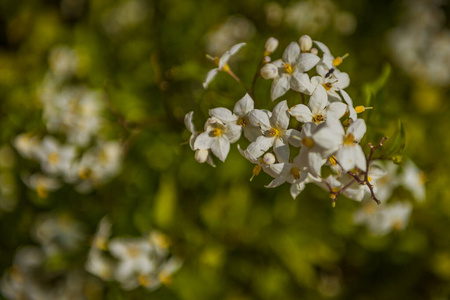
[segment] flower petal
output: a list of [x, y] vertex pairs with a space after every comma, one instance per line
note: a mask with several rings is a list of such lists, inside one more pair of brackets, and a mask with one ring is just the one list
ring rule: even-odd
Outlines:
[[224, 162], [229, 152], [230, 148], [230, 144], [229, 140], [225, 137], [224, 136], [213, 139], [211, 146], [211, 150], [215, 156], [219, 158], [220, 160]]
[[296, 63], [298, 57], [300, 53], [300, 49], [299, 44], [295, 42], [291, 42], [286, 49], [283, 54], [282, 58], [285, 63], [293, 64]]
[[195, 150], [200, 149], [210, 149], [213, 141], [213, 137], [212, 139], [207, 132], [203, 132], [197, 137], [194, 143], [194, 148]]
[[193, 110], [185, 115], [184, 122], [186, 127], [192, 134], [196, 133], [195, 127], [193, 123]]
[[271, 89], [271, 100], [273, 101], [278, 98], [285, 94], [290, 88], [290, 78], [291, 76], [287, 74], [283, 74], [279, 77], [275, 78], [272, 84]]
[[274, 142], [275, 142], [273, 137], [269, 137], [261, 136], [256, 139], [256, 141], [250, 144], [245, 151], [250, 158], [254, 160], [258, 158], [264, 154], [267, 150], [273, 146]]
[[328, 103], [328, 98], [327, 93], [325, 89], [322, 85], [317, 85], [316, 89], [310, 97], [308, 105], [311, 110], [311, 113], [314, 115], [322, 113], [322, 112]]
[[221, 107], [217, 107], [219, 108], [210, 109], [209, 111], [209, 115], [219, 120], [224, 123], [234, 123], [237, 121], [237, 117], [229, 110], [225, 108]]
[[313, 115], [312, 114], [310, 108], [303, 104], [299, 104], [290, 108], [288, 112], [289, 112], [291, 116], [295, 117], [298, 121], [303, 123], [312, 122]]
[[358, 119], [352, 123], [348, 128], [347, 130], [347, 134], [350, 133], [352, 133], [354, 137], [356, 142], [359, 142], [362, 138], [364, 135], [366, 131], [366, 125], [363, 119]]
[[273, 148], [278, 161], [282, 163], [288, 163], [289, 161], [290, 155], [290, 151], [288, 143], [287, 143], [281, 138], [276, 138], [275, 141]]
[[341, 102], [334, 102], [330, 104], [327, 109], [327, 118], [329, 116], [336, 119], [339, 119], [346, 113], [347, 109], [347, 105]]
[[267, 112], [263, 110], [255, 109], [249, 113], [249, 121], [251, 125], [261, 128], [263, 131], [270, 130], [271, 126], [269, 116]]
[[318, 56], [312, 53], [303, 53], [298, 57], [297, 64], [297, 69], [301, 72], [306, 72], [310, 70], [315, 66], [316, 66], [320, 59]]
[[226, 136], [228, 139], [230, 143], [234, 143], [238, 141], [241, 135], [242, 131], [242, 126], [234, 124], [228, 124], [226, 127]]
[[348, 87], [350, 83], [350, 78], [348, 74], [344, 72], [335, 72], [334, 76], [336, 77], [337, 81], [337, 82], [333, 84], [335, 86], [339, 88], [340, 89], [344, 89]]
[[300, 147], [301, 145], [301, 134], [298, 130], [292, 129], [288, 129], [285, 134], [289, 143], [295, 147]]
[[251, 98], [249, 94], [245, 94], [245, 96], [238, 101], [235, 105], [233, 111], [234, 114], [240, 117], [246, 116], [248, 113], [254, 109], [254, 102], [252, 98]]
[[270, 119], [272, 127], [273, 126], [274, 126], [278, 129], [286, 129], [289, 125], [289, 116], [287, 102], [288, 101], [284, 100], [277, 104], [274, 108], [272, 113], [272, 117]]
[[291, 77], [290, 82], [290, 86], [293, 90], [310, 95], [314, 90], [316, 86], [316, 85], [312, 84], [310, 81], [308, 74], [299, 72], [296, 71]]
[[206, 90], [209, 84], [214, 78], [217, 74], [219, 70], [220, 69], [216, 68], [211, 70], [207, 73], [207, 74], [203, 83], [203, 86]]

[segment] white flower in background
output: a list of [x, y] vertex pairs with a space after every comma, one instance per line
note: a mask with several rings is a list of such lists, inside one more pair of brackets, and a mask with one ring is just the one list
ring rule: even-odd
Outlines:
[[108, 248], [111, 254], [119, 260], [119, 262], [114, 273], [114, 278], [121, 283], [123, 288], [128, 290], [136, 288], [139, 284], [139, 276], [144, 276], [154, 271], [155, 266], [151, 259], [152, 245], [147, 240], [140, 238], [122, 238], [118, 237], [111, 240], [108, 245]]
[[79, 63], [79, 57], [74, 49], [67, 46], [58, 46], [60, 47], [53, 48], [49, 56], [49, 61], [50, 69], [52, 73], [57, 81], [61, 81], [67, 79], [67, 78], [76, 74]]
[[225, 108], [220, 108], [222, 107], [211, 109], [209, 112], [210, 116], [220, 121], [224, 124], [235, 124], [241, 126], [241, 131], [243, 130], [246, 138], [250, 141], [254, 141], [257, 137], [261, 135], [259, 128], [249, 123], [249, 114], [254, 108], [254, 102], [252, 98], [247, 94], [236, 103], [234, 107], [233, 112]]
[[107, 217], [103, 217], [100, 222], [98, 226], [97, 231], [92, 242], [92, 245], [89, 252], [87, 261], [85, 265], [86, 270], [91, 273], [99, 277], [104, 280], [111, 280], [113, 275], [116, 264], [108, 257], [104, 253], [107, 249], [108, 244], [111, 233], [111, 228], [112, 224]]
[[290, 114], [302, 123], [313, 122], [317, 124], [321, 123], [325, 121], [328, 115], [336, 119], [340, 119], [345, 113], [347, 109], [347, 105], [343, 103], [339, 102], [328, 103], [328, 99], [327, 94], [324, 88], [320, 85], [318, 85], [310, 98], [307, 106], [303, 104], [299, 104], [292, 107], [288, 110]]
[[17, 151], [24, 157], [29, 159], [34, 158], [36, 158], [36, 151], [40, 143], [39, 139], [35, 136], [30, 133], [22, 133], [15, 137], [13, 144]]
[[308, 74], [305, 73], [314, 67], [318, 63], [320, 59], [317, 55], [310, 53], [300, 53], [300, 47], [298, 43], [292, 42], [286, 49], [283, 54], [282, 59], [276, 61], [270, 64], [278, 68], [278, 73], [272, 84], [271, 91], [271, 99], [274, 100], [282, 96], [290, 89], [303, 93], [310, 94], [313, 92], [314, 88], [310, 81]]
[[76, 154], [74, 145], [61, 145], [56, 139], [51, 136], [45, 136], [35, 153], [36, 157], [40, 161], [42, 169], [44, 172], [50, 175], [61, 175], [66, 173], [70, 169]]
[[289, 162], [290, 155], [289, 144], [299, 148], [300, 144], [300, 140], [298, 139], [300, 132], [294, 129], [288, 129], [289, 119], [288, 109], [286, 99], [277, 104], [274, 108], [272, 113], [266, 111], [254, 109], [250, 112], [249, 119], [250, 123], [259, 127], [262, 131], [262, 135], [249, 145], [245, 151], [246, 151], [249, 156], [255, 159], [261, 156], [272, 147], [279, 162]]
[[399, 231], [405, 229], [408, 223], [412, 209], [412, 205], [408, 202], [398, 202], [390, 204], [390, 203], [380, 205], [376, 205], [374, 201], [365, 201], [362, 206], [354, 215], [354, 222], [357, 224], [365, 224], [370, 232], [375, 235], [381, 236], [389, 233], [393, 230]]
[[228, 62], [231, 56], [238, 52], [246, 43], [240, 43], [231, 47], [231, 49], [225, 52], [220, 58], [216, 57], [214, 58], [210, 56], [206, 56], [210, 59], [216, 64], [217, 68], [210, 70], [207, 74], [203, 83], [203, 87], [206, 89], [211, 81], [212, 81], [219, 71], [231, 72]]
[[225, 161], [230, 149], [230, 143], [234, 143], [239, 139], [241, 131], [242, 130], [240, 125], [232, 124], [224, 124], [220, 121], [213, 118], [209, 118], [205, 125], [205, 132], [199, 134], [194, 143], [194, 150], [207, 150], [211, 149], [212, 153], [222, 161]]
[[[387, 201], [391, 196], [395, 188], [400, 185], [400, 179], [397, 173], [398, 171], [398, 166], [389, 160], [384, 162], [378, 161], [372, 161], [372, 162], [369, 168], [369, 173], [371, 181], [370, 183], [374, 185], [376, 189], [376, 195], [377, 199], [383, 202]], [[372, 174], [376, 172], [379, 176], [374, 177]]]
[[254, 25], [249, 19], [237, 15], [229, 17], [226, 22], [220, 25], [217, 29], [212, 29], [214, 30], [207, 33], [206, 40], [206, 48], [208, 53], [215, 56], [225, 52], [240, 41], [246, 40], [250, 40], [254, 35], [256, 30]]
[[314, 136], [314, 141], [322, 147], [329, 150], [332, 153], [336, 153], [337, 160], [341, 166], [346, 172], [356, 167], [363, 171], [367, 170], [365, 155], [361, 147], [358, 143], [362, 138], [366, 131], [366, 126], [364, 120], [360, 119], [356, 120], [348, 127], [346, 133], [341, 123], [336, 118], [328, 118], [325, 123], [326, 125], [317, 131]]
[[134, 29], [141, 24], [148, 18], [151, 13], [151, 8], [146, 1], [138, 0], [130, 0], [132, 1], [120, 2], [114, 7], [110, 9], [101, 17], [103, 27], [106, 33], [112, 38], [116, 38], [129, 32]]
[[62, 186], [61, 185], [60, 181], [54, 178], [46, 176], [42, 174], [38, 173], [29, 176], [25, 176], [22, 178], [25, 184], [29, 187], [35, 190], [40, 198], [47, 198], [50, 192], [54, 191], [60, 188]]
[[402, 175], [400, 179], [402, 185], [411, 192], [415, 200], [422, 202], [425, 200], [424, 173], [419, 169], [417, 167], [411, 160], [404, 163], [403, 168]]

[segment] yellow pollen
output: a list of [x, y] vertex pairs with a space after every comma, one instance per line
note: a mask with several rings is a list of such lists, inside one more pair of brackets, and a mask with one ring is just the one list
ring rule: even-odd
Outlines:
[[172, 277], [170, 275], [163, 271], [164, 272], [161, 272], [158, 276], [161, 282], [165, 285], [167, 285], [171, 284], [172, 280]]
[[365, 111], [365, 110], [364, 106], [356, 106], [355, 109], [356, 113], [360, 113]]
[[151, 282], [151, 280], [149, 276], [145, 275], [142, 275], [142, 274], [138, 276], [138, 280], [141, 285], [144, 286], [148, 286]]
[[399, 231], [400, 230], [401, 230], [403, 226], [403, 222], [400, 220], [395, 220], [392, 225], [393, 230]]
[[251, 182], [255, 176], [259, 175], [260, 172], [262, 168], [260, 165], [255, 165], [255, 167], [254, 167], [252, 172], [253, 174], [251, 178], [250, 179]]
[[345, 136], [344, 141], [344, 145], [353, 145], [355, 137], [354, 136], [352, 133], [349, 133]]
[[372, 180], [372, 179], [369, 175], [368, 178], [367, 178], [370, 183]]
[[222, 134], [222, 130], [218, 128], [216, 128], [211, 131], [211, 132], [213, 136], [221, 136]]
[[283, 69], [286, 70], [284, 71], [290, 74], [293, 74], [294, 71], [291, 65], [287, 63], [284, 63], [283, 65]]
[[331, 156], [329, 159], [329, 161], [331, 165], [332, 167], [333, 165], [333, 167], [337, 165], [337, 161], [335, 156]]
[[302, 145], [307, 146], [305, 147], [310, 147], [310, 148], [314, 146], [314, 144], [315, 144], [313, 140], [307, 137], [303, 138], [301, 141]]
[[295, 167], [290, 170], [291, 173], [295, 180], [296, 179], [300, 179], [300, 172], [298, 168]]
[[95, 241], [95, 247], [102, 250], [106, 251], [107, 249], [107, 239], [106, 239], [103, 237], [98, 237]]
[[48, 160], [50, 164], [54, 164], [58, 163], [59, 159], [59, 154], [55, 152], [53, 152], [48, 155]]
[[321, 122], [325, 121], [325, 117], [322, 115], [320, 114], [318, 114], [313, 117], [313, 122], [317, 123], [321, 123]]
[[127, 253], [130, 257], [135, 258], [139, 255], [139, 249], [133, 246], [129, 246], [131, 247], [127, 248]]
[[272, 137], [278, 136], [280, 134], [279, 130], [275, 128], [271, 128], [269, 132], [269, 135]]
[[42, 184], [38, 184], [36, 190], [37, 193], [39, 198], [40, 198], [44, 199], [48, 197], [49, 193], [46, 187]]
[[326, 82], [328, 83], [323, 84], [323, 86], [327, 92], [328, 91], [332, 88], [332, 83], [330, 82]]
[[348, 52], [347, 54], [343, 55], [345, 56], [340, 57], [336, 57], [332, 62], [333, 65], [337, 67], [338, 66], [342, 63], [345, 58], [349, 56]]
[[90, 176], [91, 178], [92, 173], [91, 169], [88, 168], [84, 166], [80, 168], [78, 172], [79, 177], [83, 180], [85, 180], [89, 178]]
[[241, 125], [239, 126], [245, 127], [247, 123], [248, 122], [244, 119], [246, 118], [239, 118], [237, 122], [237, 125]]
[[230, 70], [230, 68], [228, 64], [225, 64], [222, 68], [221, 70], [227, 72], [231, 71]]

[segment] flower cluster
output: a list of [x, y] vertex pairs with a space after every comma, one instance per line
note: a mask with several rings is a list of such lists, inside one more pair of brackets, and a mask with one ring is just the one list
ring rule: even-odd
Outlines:
[[[334, 205], [338, 196], [342, 194], [355, 200], [372, 199], [379, 204], [378, 194], [384, 194], [383, 185], [377, 183], [386, 176], [386, 171], [374, 157], [374, 152], [384, 144], [385, 138], [375, 145], [369, 144], [370, 153], [366, 156], [360, 143], [367, 130], [365, 120], [357, 116], [368, 108], [361, 106], [354, 107], [352, 99], [345, 90], [350, 85], [350, 78], [348, 74], [337, 69], [349, 54], [335, 57], [326, 45], [307, 36], [302, 36], [299, 41], [290, 43], [285, 50], [281, 58], [273, 61], [270, 57], [279, 44], [275, 38], [270, 38], [266, 43], [263, 56], [252, 86], [242, 98], [236, 102], [233, 111], [222, 107], [209, 109], [210, 118], [205, 123], [203, 132], [197, 131], [193, 123], [193, 112], [189, 112], [185, 118], [185, 125], [192, 134], [189, 142], [197, 161], [201, 163], [206, 162], [214, 167], [213, 156], [224, 162], [230, 150], [230, 144], [238, 142], [242, 134], [250, 143], [245, 150], [238, 145], [240, 153], [254, 165], [253, 176], [258, 175], [262, 170], [274, 179], [265, 187], [273, 188], [287, 182], [291, 185], [290, 192], [295, 199], [308, 183], [314, 183], [328, 191]], [[280, 100], [271, 111], [264, 109], [255, 109], [254, 96], [255, 83], [258, 76], [273, 81], [270, 93], [271, 101], [277, 101], [290, 90], [300, 94], [303, 102], [288, 106], [288, 100]], [[224, 71], [241, 83], [240, 79], [232, 72], [228, 62], [229, 58], [246, 44], [242, 43], [234, 46], [221, 57], [215, 59], [219, 67], [209, 72], [205, 80], [208, 84], [219, 71]]]
[[151, 291], [155, 290], [163, 284], [169, 284], [171, 281], [171, 276], [180, 268], [182, 263], [180, 259], [170, 255], [169, 249], [170, 241], [168, 237], [157, 231], [153, 231], [149, 234], [141, 237], [119, 237], [110, 239], [111, 231], [111, 224], [107, 218], [103, 218], [99, 225], [98, 230], [89, 253], [88, 260], [86, 266], [87, 271], [105, 280], [110, 280], [114, 279], [120, 283], [123, 289], [130, 290], [142, 286]]
[[[122, 150], [119, 142], [112, 140], [107, 140], [101, 131], [104, 122], [101, 113], [103, 109], [103, 102], [101, 93], [79, 84], [71, 83], [77, 72], [79, 57], [73, 49], [66, 47], [57, 47], [50, 55], [50, 69], [41, 86], [39, 94], [43, 109], [43, 119], [48, 133], [44, 136], [32, 132], [19, 134], [14, 141], [14, 146], [23, 157], [39, 161], [42, 172], [24, 176], [25, 183], [31, 188], [36, 190], [39, 197], [44, 198], [52, 191], [58, 189], [63, 181], [75, 185], [77, 190], [81, 192], [89, 191], [95, 186], [105, 182], [117, 174], [121, 167]], [[64, 137], [64, 142], [59, 141], [60, 136]]]

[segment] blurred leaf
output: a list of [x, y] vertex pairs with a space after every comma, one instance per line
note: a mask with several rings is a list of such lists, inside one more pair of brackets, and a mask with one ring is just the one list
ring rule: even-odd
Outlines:
[[162, 176], [160, 182], [160, 186], [157, 194], [155, 198], [155, 205], [153, 215], [156, 224], [163, 228], [167, 228], [171, 224], [173, 224], [173, 218], [177, 195], [177, 190], [174, 179], [173, 181], [174, 176], [166, 174]]
[[365, 105], [368, 106], [372, 106], [375, 99], [376, 94], [385, 86], [391, 72], [391, 67], [387, 62], [383, 67], [382, 71], [379, 77], [375, 80], [371, 82], [364, 84], [363, 88], [366, 101], [365, 100]]

